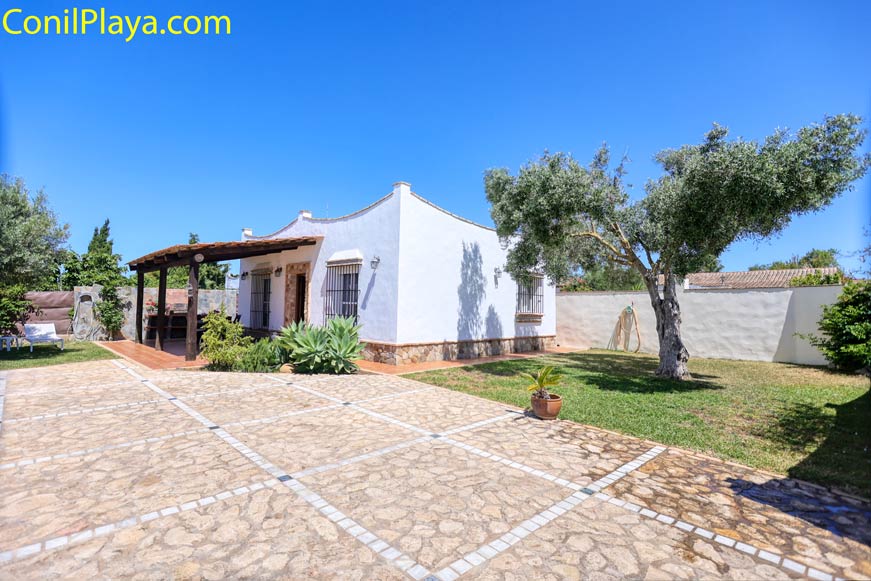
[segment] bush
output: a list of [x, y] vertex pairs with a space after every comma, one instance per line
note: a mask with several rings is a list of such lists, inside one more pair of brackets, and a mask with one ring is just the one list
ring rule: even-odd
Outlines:
[[209, 361], [208, 369], [220, 371], [231, 371], [246, 353], [251, 345], [253, 338], [244, 336], [244, 327], [239, 323], [235, 323], [228, 319], [223, 305], [219, 311], [210, 313], [204, 319], [204, 330], [201, 340], [201, 356]]
[[124, 319], [124, 306], [117, 293], [117, 286], [110, 285], [103, 287], [100, 293], [101, 301], [96, 305], [96, 309], [99, 320], [106, 329], [110, 339], [110, 341], [123, 325]]
[[24, 286], [18, 285], [13, 285], [4, 288], [0, 288], [0, 333], [5, 336], [8, 335], [18, 335], [19, 331], [17, 324], [24, 325], [31, 316], [39, 313], [39, 308], [29, 300], [25, 298], [26, 290]]
[[846, 279], [842, 273], [826, 274], [822, 274], [814, 272], [794, 277], [789, 281], [789, 286], [794, 287], [833, 285], [839, 285], [844, 283]]
[[811, 335], [805, 337], [820, 350], [829, 362], [837, 368], [847, 371], [859, 371], [871, 376], [871, 281], [848, 282], [835, 303], [824, 307], [822, 317], [819, 322], [819, 327], [824, 336], [820, 337]]
[[323, 373], [344, 374], [356, 372], [359, 368], [354, 361], [360, 357], [364, 346], [359, 339], [359, 327], [352, 318], [339, 317], [330, 320], [325, 327], [312, 326], [299, 322], [284, 328], [278, 341], [285, 361], [292, 364], [296, 373]]
[[283, 363], [281, 349], [277, 343], [269, 339], [265, 338], [254, 343], [246, 349], [239, 359], [234, 365], [234, 370], [245, 372], [256, 372], [260, 373], [276, 371]]

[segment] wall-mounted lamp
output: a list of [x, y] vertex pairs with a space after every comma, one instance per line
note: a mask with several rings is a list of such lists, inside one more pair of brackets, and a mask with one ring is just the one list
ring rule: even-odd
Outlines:
[[240, 277], [242, 281], [243, 280], [246, 280], [248, 277], [249, 273], [246, 271], [242, 273]]
[[502, 273], [502, 272], [501, 268], [497, 266], [497, 267], [494, 268], [494, 276], [498, 279], [501, 277]]
[[375, 255], [371, 260], [370, 263], [370, 267], [371, 267], [373, 271], [377, 269], [379, 265], [381, 260], [379, 256]]
[[275, 268], [274, 273], [275, 277], [280, 277], [282, 273], [283, 269], [280, 265], [279, 267]]
[[200, 253], [198, 253], [194, 255], [194, 261], [198, 263], [202, 263], [204, 260], [204, 255]]

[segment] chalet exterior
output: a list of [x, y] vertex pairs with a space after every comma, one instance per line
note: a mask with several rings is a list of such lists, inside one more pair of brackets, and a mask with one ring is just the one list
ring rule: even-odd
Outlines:
[[[365, 358], [391, 364], [474, 357], [543, 349], [555, 344], [555, 287], [538, 275], [519, 285], [504, 269], [507, 255], [494, 230], [453, 215], [413, 193], [408, 183], [398, 182], [391, 193], [363, 209], [339, 218], [316, 218], [304, 210], [287, 226], [267, 236], [255, 236], [250, 229], [244, 229], [242, 242], [257, 244], [279, 244], [276, 251], [240, 259], [239, 308], [243, 325], [254, 333], [269, 334], [298, 319], [320, 324], [334, 316], [353, 316], [362, 325], [361, 336], [367, 344]], [[289, 244], [295, 239], [308, 243], [281, 251], [283, 240]]]

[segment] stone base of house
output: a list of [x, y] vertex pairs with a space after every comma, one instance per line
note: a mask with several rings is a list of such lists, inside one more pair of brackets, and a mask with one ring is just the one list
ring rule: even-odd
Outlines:
[[534, 336], [497, 339], [471, 340], [451, 342], [407, 344], [367, 342], [363, 354], [364, 359], [375, 362], [394, 365], [447, 360], [470, 359], [550, 349], [555, 346], [555, 336]]

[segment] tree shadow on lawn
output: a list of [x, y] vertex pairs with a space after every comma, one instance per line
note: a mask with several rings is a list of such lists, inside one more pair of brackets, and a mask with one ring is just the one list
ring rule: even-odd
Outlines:
[[677, 381], [656, 377], [655, 372], [659, 362], [655, 358], [639, 357], [617, 353], [574, 353], [568, 354], [550, 355], [534, 359], [522, 359], [502, 361], [476, 366], [475, 370], [484, 374], [508, 377], [517, 376], [521, 371], [533, 372], [545, 364], [552, 365], [563, 375], [567, 386], [577, 381], [604, 390], [632, 393], [677, 393], [711, 389], [720, 389], [724, 387], [715, 382], [716, 376], [700, 374], [693, 374], [693, 380]]
[[786, 406], [771, 425], [759, 430], [758, 435], [801, 452], [817, 442], [821, 442], [816, 449], [787, 471], [789, 478], [774, 478], [761, 485], [741, 479], [727, 479], [735, 494], [769, 506], [828, 530], [839, 536], [849, 538], [871, 547], [871, 503], [824, 489], [802, 483], [798, 479], [818, 485], [835, 485], [868, 496], [871, 491], [871, 452], [868, 448], [871, 436], [871, 390], [859, 397], [841, 405], [827, 404], [823, 407], [836, 409], [836, 415], [825, 414], [822, 407], [799, 403]]

